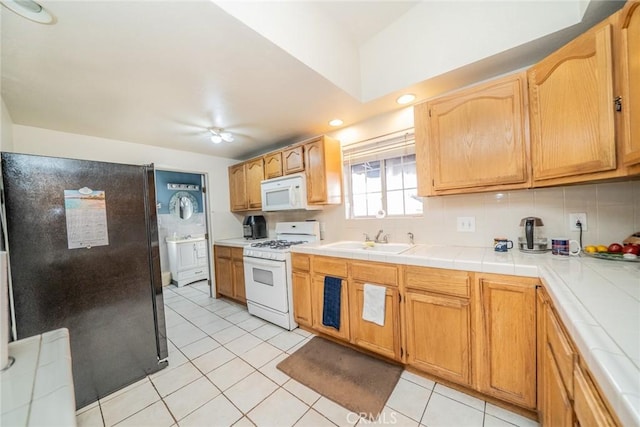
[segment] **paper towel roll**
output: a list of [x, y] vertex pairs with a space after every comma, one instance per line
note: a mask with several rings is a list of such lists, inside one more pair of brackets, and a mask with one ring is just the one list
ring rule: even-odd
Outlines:
[[8, 296], [7, 258], [6, 252], [0, 252], [0, 369], [4, 369], [8, 364], [8, 352], [9, 330], [9, 322], [8, 309], [9, 305]]

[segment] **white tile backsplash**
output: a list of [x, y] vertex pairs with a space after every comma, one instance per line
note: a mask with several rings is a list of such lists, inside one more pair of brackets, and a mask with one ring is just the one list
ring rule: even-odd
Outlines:
[[[621, 241], [632, 233], [640, 230], [640, 181], [581, 185], [502, 192], [431, 197], [423, 199], [424, 213], [421, 217], [345, 220], [344, 206], [328, 206], [318, 212], [297, 212], [265, 213], [271, 236], [276, 222], [314, 219], [325, 223], [325, 241], [348, 240], [362, 240], [365, 232], [372, 238], [381, 229], [390, 234], [390, 242], [408, 242], [407, 232], [412, 232], [417, 243], [488, 247], [492, 245], [494, 237], [507, 237], [517, 245], [517, 239], [521, 234], [520, 219], [529, 216], [539, 216], [544, 222], [543, 234], [547, 237], [567, 236], [574, 239], [578, 239], [578, 232], [569, 230], [568, 214], [575, 212], [587, 212], [588, 230], [583, 233], [583, 244], [607, 244]], [[456, 232], [456, 216], [476, 216], [476, 232]]]

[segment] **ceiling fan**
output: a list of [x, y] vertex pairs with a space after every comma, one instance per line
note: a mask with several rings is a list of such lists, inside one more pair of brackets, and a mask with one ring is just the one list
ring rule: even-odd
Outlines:
[[222, 142], [234, 142], [234, 137], [232, 133], [225, 131], [221, 128], [208, 128], [211, 135], [210, 139], [214, 144], [218, 144]]

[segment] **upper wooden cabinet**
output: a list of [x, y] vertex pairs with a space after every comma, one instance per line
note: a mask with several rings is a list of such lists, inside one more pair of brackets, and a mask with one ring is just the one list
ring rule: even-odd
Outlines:
[[283, 175], [282, 158], [282, 152], [278, 151], [278, 152], [271, 153], [264, 156], [264, 173], [265, 179], [275, 178]]
[[622, 142], [622, 149], [623, 163], [628, 166], [640, 164], [640, 61], [639, 57], [640, 47], [640, 1], [629, 1], [619, 14], [616, 36], [619, 36], [618, 44], [619, 74], [617, 82], [617, 92], [621, 97], [621, 110], [618, 115], [620, 120], [619, 124], [620, 138]]
[[616, 170], [616, 149], [614, 115], [612, 38], [612, 25], [605, 21], [575, 39], [528, 70], [533, 177], [536, 185], [554, 185], [572, 182], [577, 182], [607, 177], [597, 173]]
[[264, 180], [264, 168], [263, 157], [246, 162], [246, 175], [247, 197], [247, 205], [249, 210], [257, 210], [262, 208], [261, 200], [261, 181]]
[[247, 198], [246, 175], [245, 163], [234, 165], [229, 167], [229, 179], [230, 205], [231, 211], [240, 211], [247, 210], [248, 205]]
[[528, 156], [529, 151], [526, 106], [525, 73], [520, 73], [477, 86], [418, 105], [414, 108], [417, 162], [427, 167], [418, 168], [419, 178], [419, 194], [427, 195], [459, 193], [497, 189], [525, 188], [529, 185]]
[[327, 136], [321, 136], [275, 152], [266, 154], [262, 157], [246, 161], [229, 167], [230, 207], [233, 212], [261, 209], [261, 181], [293, 173], [304, 172], [306, 177], [307, 193], [307, 203], [313, 205], [342, 204], [342, 159], [340, 142]]
[[283, 172], [285, 175], [293, 173], [300, 172], [304, 171], [305, 166], [304, 162], [303, 149], [303, 145], [300, 145], [289, 148], [282, 150], [283, 166]]
[[261, 191], [260, 184], [264, 177], [264, 166], [262, 158], [258, 158], [240, 164], [229, 166], [229, 179], [230, 205], [231, 211], [238, 211], [257, 210], [261, 209]]
[[305, 171], [307, 182], [307, 200], [309, 204], [340, 204], [342, 201], [342, 160], [340, 143], [336, 140], [326, 136], [322, 136], [304, 143], [304, 153]]

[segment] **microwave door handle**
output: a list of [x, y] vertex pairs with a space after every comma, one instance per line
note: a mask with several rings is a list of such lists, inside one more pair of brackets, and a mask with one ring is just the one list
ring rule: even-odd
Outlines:
[[290, 204], [291, 206], [295, 206], [297, 205], [297, 201], [296, 199], [297, 195], [294, 189], [294, 187], [293, 185], [289, 187], [289, 196]]

